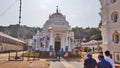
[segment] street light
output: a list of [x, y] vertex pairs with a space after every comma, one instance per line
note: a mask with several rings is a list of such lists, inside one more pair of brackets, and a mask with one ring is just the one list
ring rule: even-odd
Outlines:
[[[20, 37], [20, 30], [21, 18], [21, 10], [22, 4], [22, 0], [20, 0], [19, 13], [19, 18], [18, 31], [18, 41]], [[15, 58], [16, 60], [19, 59], [18, 55], [18, 51], [16, 47], [16, 54]], [[18, 44], [19, 46], [19, 41]]]
[[22, 0], [20, 0], [19, 12], [19, 19], [18, 30], [18, 39], [20, 36], [20, 30], [21, 18], [21, 10], [22, 4]]

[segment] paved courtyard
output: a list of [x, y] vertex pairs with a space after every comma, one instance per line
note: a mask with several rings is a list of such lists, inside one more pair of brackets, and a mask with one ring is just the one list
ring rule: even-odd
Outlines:
[[[83, 62], [84, 64], [83, 59], [73, 58], [66, 59], [62, 58], [59, 60], [54, 58], [42, 59], [41, 58], [38, 60], [34, 60], [33, 62], [32, 58], [30, 61], [27, 61], [27, 58], [24, 58], [24, 61], [8, 61], [8, 54], [0, 54], [0, 68], [83, 68]], [[97, 58], [98, 54], [94, 54], [93, 56], [98, 62], [98, 59]], [[119, 64], [115, 65], [117, 64], [114, 65], [119, 66], [115, 68], [120, 68], [120, 67], [120, 66]], [[14, 54], [15, 53], [11, 54], [14, 55]]]
[[66, 60], [63, 58], [62, 57], [60, 61], [51, 61], [50, 64], [50, 68], [83, 68], [83, 64], [81, 62], [70, 60], [71, 61], [67, 60]]
[[0, 68], [83, 68], [83, 64], [77, 61], [68, 61], [62, 58], [61, 59], [60, 61], [55, 59], [51, 60], [52, 59], [43, 59], [32, 61], [33, 60], [29, 61], [26, 60], [22, 61], [7, 61], [7, 59], [5, 60], [0, 60]]
[[[33, 60], [27, 61], [27, 58], [24, 58], [24, 61], [8, 61], [8, 55], [10, 54], [0, 54], [0, 68], [83, 68], [83, 64], [81, 62], [72, 60], [66, 60], [63, 58], [61, 58], [60, 62], [59, 60], [54, 58], [55, 59], [48, 58], [50, 59], [43, 59], [32, 61]], [[11, 55], [16, 55], [14, 53]]]

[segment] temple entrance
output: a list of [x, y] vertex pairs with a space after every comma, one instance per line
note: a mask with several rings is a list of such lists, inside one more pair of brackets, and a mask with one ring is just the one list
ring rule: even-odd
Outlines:
[[58, 56], [58, 54], [60, 51], [60, 42], [57, 42], [56, 40], [55, 44], [55, 48], [56, 56]]
[[61, 40], [59, 36], [56, 36], [55, 39], [55, 50], [56, 56], [59, 56], [60, 54], [61, 44]]

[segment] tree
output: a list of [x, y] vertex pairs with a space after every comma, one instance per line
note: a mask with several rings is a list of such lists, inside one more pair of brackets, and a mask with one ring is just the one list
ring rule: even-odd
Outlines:
[[102, 20], [101, 20], [98, 27], [101, 28], [102, 24]]
[[99, 45], [103, 44], [98, 42], [97, 47], [98, 52], [101, 52], [102, 51], [102, 47]]
[[[35, 35], [37, 31], [37, 30], [41, 31], [41, 28], [37, 27], [30, 27], [23, 25], [24, 26], [20, 25], [19, 30], [20, 28], [20, 38], [27, 39], [29, 39], [33, 37], [33, 35]], [[18, 24], [14, 25], [4, 26], [0, 26], [0, 31], [7, 34], [17, 38], [18, 36]]]
[[90, 52], [92, 49], [89, 47], [85, 47], [84, 50], [86, 52]]
[[83, 41], [88, 41], [93, 39], [97, 40], [101, 40], [102, 39], [101, 34], [101, 30], [100, 32], [99, 28], [95, 27], [97, 28], [92, 28], [88, 27], [83, 29], [82, 27], [74, 27], [76, 28], [72, 28], [72, 30], [74, 33], [75, 39], [81, 39], [81, 41], [84, 37], [86, 39]]
[[[101, 32], [98, 27], [94, 28], [87, 27], [87, 28], [78, 27], [74, 27], [73, 29], [72, 27], [72, 31], [74, 32], [75, 39], [78, 39], [83, 40], [83, 38], [87, 38], [86, 39], [85, 41], [88, 41], [93, 39], [97, 40], [101, 40], [102, 39], [101, 36]], [[33, 37], [33, 35], [35, 35], [38, 29], [40, 31], [43, 29], [39, 27], [29, 27], [24, 25], [20, 25], [19, 29], [20, 27], [20, 38], [29, 39]], [[4, 26], [0, 26], [0, 31], [10, 35], [14, 37], [17, 37], [18, 36], [17, 32], [18, 34], [18, 24], [14, 25]]]

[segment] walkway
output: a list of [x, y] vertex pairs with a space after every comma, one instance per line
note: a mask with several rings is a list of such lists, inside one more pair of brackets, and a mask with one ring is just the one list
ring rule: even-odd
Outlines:
[[68, 61], [63, 58], [62, 57], [60, 61], [51, 61], [50, 66], [50, 68], [83, 68], [83, 64], [79, 62], [75, 61]]

